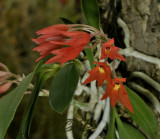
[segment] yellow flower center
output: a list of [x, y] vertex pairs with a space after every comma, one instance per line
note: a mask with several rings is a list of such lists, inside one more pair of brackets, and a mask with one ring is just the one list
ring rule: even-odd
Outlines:
[[114, 90], [118, 91], [120, 87], [120, 84], [117, 82], [116, 81], [114, 88]]
[[106, 47], [105, 50], [105, 54], [109, 54], [111, 50], [110, 47]]
[[105, 73], [104, 69], [100, 67], [99, 68], [99, 72], [102, 73], [100, 74]]

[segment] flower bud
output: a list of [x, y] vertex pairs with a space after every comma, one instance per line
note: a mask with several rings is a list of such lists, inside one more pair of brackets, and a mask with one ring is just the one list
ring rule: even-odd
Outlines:
[[11, 87], [12, 83], [10, 82], [8, 82], [0, 86], [0, 94], [5, 92]]
[[11, 73], [10, 72], [0, 71], [0, 82], [1, 82], [11, 77]]
[[6, 65], [5, 65], [2, 63], [0, 63], [0, 69], [1, 69], [8, 72], [9, 70]]

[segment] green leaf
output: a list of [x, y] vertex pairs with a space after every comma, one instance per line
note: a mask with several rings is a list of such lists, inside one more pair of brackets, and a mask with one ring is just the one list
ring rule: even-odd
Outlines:
[[145, 139], [145, 136], [142, 134], [136, 129], [130, 125], [121, 121], [121, 119], [120, 119], [118, 114], [115, 108], [113, 108], [114, 113], [113, 114], [115, 115], [116, 119], [117, 126], [118, 128], [118, 132], [120, 139]]
[[118, 132], [120, 139], [145, 139], [145, 136], [142, 134], [136, 129], [130, 125], [121, 121], [115, 107], [111, 109], [111, 113], [110, 118], [111, 116], [109, 128], [107, 134], [106, 139], [116, 139], [115, 132], [115, 118], [116, 120], [117, 125], [118, 129]]
[[120, 119], [118, 114], [116, 110], [116, 108], [114, 112], [114, 113], [116, 117], [116, 121], [118, 129], [118, 132], [120, 139], [131, 139], [131, 137], [123, 125], [121, 120]]
[[45, 81], [56, 73], [57, 69], [59, 69], [59, 65], [55, 64], [53, 65], [42, 65], [39, 69], [39, 74], [37, 76], [33, 91], [32, 92], [31, 96], [30, 94], [30, 98], [28, 104], [28, 105], [24, 114], [24, 115], [21, 125], [20, 129], [17, 136], [17, 139], [28, 139], [29, 135], [30, 129], [31, 124], [34, 111], [34, 109], [38, 96], [40, 90], [41, 90], [43, 83], [45, 83]]
[[[0, 112], [1, 110], [0, 115], [0, 139], [3, 139], [8, 128], [10, 124], [13, 119], [17, 108], [24, 94], [24, 93], [27, 89], [36, 71], [35, 69], [35, 71], [31, 73], [27, 76], [25, 78], [15, 89], [8, 94], [2, 98], [0, 100]], [[36, 69], [38, 69], [40, 64], [39, 63]]]
[[125, 87], [129, 97], [129, 99], [133, 108], [134, 112], [135, 113], [132, 113], [128, 111], [131, 116], [131, 117], [144, 132], [152, 139], [157, 139], [158, 137], [158, 130], [159, 132], [157, 121], [154, 115], [149, 108], [141, 98], [133, 91], [127, 87]]
[[94, 27], [99, 29], [100, 27], [100, 19], [99, 10], [97, 2], [97, 0], [81, 0], [81, 4], [84, 15], [89, 25], [93, 26]]
[[84, 50], [86, 54], [90, 64], [91, 69], [95, 68], [94, 67], [94, 63], [93, 65], [94, 60], [93, 55], [93, 51], [90, 49], [86, 49]]
[[124, 122], [122, 122], [124, 127], [127, 131], [129, 135], [130, 135], [132, 139], [146, 139], [146, 137], [135, 128], [132, 126]]
[[66, 24], [73, 24], [73, 22], [63, 17], [58, 17]]
[[116, 139], [115, 130], [115, 113], [114, 115], [115, 111], [114, 113], [115, 109], [116, 108], [111, 108], [110, 119], [109, 127], [107, 133], [106, 139]]
[[[85, 17], [89, 25], [90, 25], [98, 29], [100, 28], [100, 19], [99, 10], [97, 2], [97, 0], [81, 0], [81, 6]], [[93, 60], [94, 62], [93, 51], [90, 49], [86, 49], [84, 50], [90, 63], [91, 70], [92, 69], [94, 68]]]
[[53, 109], [54, 110], [61, 114], [63, 113], [69, 104], [72, 98], [78, 83], [79, 77], [79, 73], [74, 63], [69, 63], [71, 64], [68, 64], [62, 68], [60, 70], [56, 75], [53, 80], [51, 85], [49, 97], [50, 104]]
[[29, 135], [29, 132], [32, 119], [33, 115], [34, 109], [38, 95], [39, 92], [42, 86], [43, 81], [42, 83], [42, 81], [43, 77], [42, 79], [43, 75], [42, 77], [41, 74], [42, 73], [38, 74], [38, 78], [36, 79], [36, 83], [34, 87], [34, 90], [33, 90], [29, 100], [27, 108], [24, 115], [20, 129], [18, 133], [17, 139], [28, 139]]

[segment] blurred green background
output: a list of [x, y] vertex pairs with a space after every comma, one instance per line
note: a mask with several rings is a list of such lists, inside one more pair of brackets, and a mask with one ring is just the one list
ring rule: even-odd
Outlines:
[[[12, 72], [20, 75], [25, 74], [25, 75], [31, 72], [35, 68], [36, 64], [35, 60], [38, 58], [38, 54], [31, 50], [38, 45], [30, 40], [37, 37], [35, 32], [50, 25], [62, 23], [59, 17], [63, 17], [71, 20], [76, 23], [80, 23], [83, 18], [81, 13], [80, 2], [79, 0], [26, 0], [28, 1], [20, 0], [1, 0], [0, 3], [0, 62], [6, 64]], [[40, 97], [37, 102], [31, 129], [31, 134], [29, 139], [66, 139], [65, 133], [66, 117], [66, 112], [62, 115], [55, 113], [51, 108], [48, 101], [48, 97]], [[15, 119], [13, 121], [6, 135], [5, 139], [15, 139], [20, 125], [21, 119], [27, 103], [29, 96], [25, 96], [22, 101], [16, 113]], [[82, 129], [79, 125], [78, 129], [78, 121], [73, 121], [73, 127], [76, 126], [74, 129], [74, 135], [77, 139], [81, 138], [81, 133]]]

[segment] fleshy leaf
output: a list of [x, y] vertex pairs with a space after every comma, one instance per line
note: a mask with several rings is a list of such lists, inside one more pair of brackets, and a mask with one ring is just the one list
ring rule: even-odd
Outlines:
[[62, 23], [69, 24], [73, 24], [73, 22], [63, 17], [58, 17], [64, 22]]
[[[97, 2], [97, 0], [81, 0], [81, 6], [85, 17], [89, 25], [93, 26], [94, 27], [99, 29], [100, 27], [100, 19], [99, 10]], [[85, 49], [85, 52], [90, 63], [90, 66], [92, 70], [94, 67], [93, 61], [94, 61], [93, 55], [93, 51], [90, 49]]]
[[132, 138], [133, 139], [146, 139], [146, 137], [135, 128], [132, 126], [124, 122], [122, 122], [124, 127], [127, 131], [128, 133]]
[[97, 0], [81, 0], [81, 4], [84, 15], [89, 25], [93, 26], [94, 27], [99, 29], [100, 27], [100, 19], [99, 10], [97, 2]]
[[42, 86], [43, 81], [42, 83], [43, 76], [41, 76], [41, 73], [39, 73], [37, 79], [36, 78], [36, 83], [33, 90], [29, 100], [28, 105], [23, 118], [20, 129], [17, 136], [17, 139], [28, 139], [29, 135], [30, 127], [33, 115], [34, 109], [38, 95], [40, 90]]
[[[122, 122], [117, 112], [115, 106], [112, 110], [111, 121], [114, 117], [116, 119], [118, 134], [120, 139], [145, 139], [145, 136], [141, 133], [135, 128], [128, 124], [124, 122]], [[114, 139], [115, 137], [115, 130], [114, 131], [112, 127], [112, 135], [110, 131], [109, 133], [110, 129], [108, 132], [107, 137], [108, 137], [107, 139], [113, 138]], [[113, 125], [114, 129], [115, 129], [115, 125]]]
[[0, 139], [3, 139], [8, 128], [10, 124], [13, 119], [17, 108], [22, 98], [30, 83], [36, 71], [36, 69], [38, 69], [41, 64], [41, 62], [34, 71], [34, 72], [31, 73], [27, 76], [25, 78], [17, 87], [8, 94], [2, 98], [0, 100], [0, 112], [1, 110], [0, 115]]
[[86, 54], [90, 64], [91, 69], [93, 69], [95, 67], [93, 63], [94, 61], [93, 55], [93, 51], [90, 49], [86, 49], [84, 50]]
[[131, 137], [123, 125], [121, 120], [120, 119], [118, 114], [116, 110], [116, 108], [114, 112], [116, 119], [117, 126], [118, 128], [118, 132], [120, 139], [131, 139]]
[[115, 109], [116, 108], [111, 108], [110, 119], [109, 127], [107, 133], [106, 139], [116, 139], [115, 130], [115, 113], [114, 115], [115, 111], [114, 113]]
[[53, 80], [51, 85], [49, 97], [50, 104], [53, 109], [54, 110], [61, 114], [63, 113], [69, 104], [72, 98], [78, 83], [79, 77], [79, 73], [74, 63], [71, 63], [66, 65], [62, 68], [60, 70], [56, 75]]
[[158, 130], [159, 132], [157, 121], [154, 115], [144, 101], [133, 91], [127, 87], [125, 87], [129, 97], [129, 99], [133, 108], [134, 112], [135, 113], [132, 113], [128, 111], [131, 116], [131, 117], [144, 132], [152, 139], [157, 139], [158, 137]]

